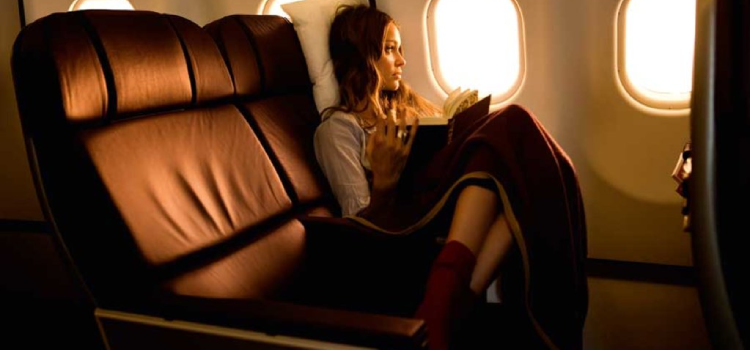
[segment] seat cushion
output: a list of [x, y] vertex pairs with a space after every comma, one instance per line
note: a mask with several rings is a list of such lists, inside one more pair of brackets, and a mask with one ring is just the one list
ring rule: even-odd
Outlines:
[[303, 226], [294, 219], [270, 223], [269, 227], [251, 228], [243, 232], [239, 232], [232, 238], [212, 248], [176, 262], [166, 272], [175, 271], [175, 277], [165, 281], [161, 287], [165, 290], [176, 294], [222, 298], [233, 298], [278, 299], [281, 295], [289, 293], [287, 289], [295, 279], [300, 270], [305, 252], [305, 236]]
[[291, 203], [271, 162], [254, 133], [238, 110], [232, 105], [179, 112], [126, 121], [103, 128], [86, 131], [83, 135], [83, 141], [104, 184], [147, 261], [152, 264], [161, 264], [225, 239], [249, 227], [260, 223], [291, 208]]

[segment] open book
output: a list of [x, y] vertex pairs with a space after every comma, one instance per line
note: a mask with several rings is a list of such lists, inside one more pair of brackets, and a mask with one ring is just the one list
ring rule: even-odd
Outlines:
[[435, 147], [441, 147], [451, 142], [456, 123], [463, 124], [468, 123], [489, 113], [491, 95], [488, 95], [480, 100], [478, 97], [478, 91], [469, 89], [465, 90], [459, 88], [451, 92], [444, 103], [442, 115], [422, 117], [419, 120], [419, 129], [415, 141], [414, 148], [418, 144], [431, 143], [430, 148]]
[[457, 89], [449, 95], [445, 102], [443, 115], [419, 118], [419, 125], [407, 164], [410, 172], [423, 167], [441, 149], [454, 139], [454, 129], [458, 134], [474, 121], [489, 113], [491, 94], [479, 100], [477, 90], [463, 90]]
[[465, 110], [479, 101], [477, 90], [467, 89], [463, 89], [459, 87], [453, 90], [444, 101], [442, 115], [424, 117], [420, 118], [420, 125], [446, 125], [456, 115]]

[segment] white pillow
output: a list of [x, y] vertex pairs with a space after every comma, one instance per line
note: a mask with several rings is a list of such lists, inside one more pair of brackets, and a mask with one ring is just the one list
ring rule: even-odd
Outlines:
[[329, 39], [330, 29], [337, 10], [340, 5], [351, 5], [368, 4], [368, 0], [305, 0], [281, 5], [282, 9], [290, 16], [295, 30], [300, 41], [301, 46], [307, 65], [310, 78], [313, 84], [313, 94], [317, 109], [320, 113], [327, 107], [339, 105], [338, 83], [334, 74], [329, 48]]

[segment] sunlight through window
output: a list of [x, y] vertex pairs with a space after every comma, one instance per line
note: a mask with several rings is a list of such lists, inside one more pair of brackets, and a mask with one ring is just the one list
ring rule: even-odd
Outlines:
[[94, 9], [101, 9], [124, 10], [135, 10], [131, 3], [127, 0], [75, 0], [69, 7], [68, 11], [72, 11]]
[[625, 0], [618, 24], [621, 33], [618, 44], [621, 51], [618, 55], [618, 68], [620, 72], [620, 78], [628, 91], [635, 99], [651, 107], [675, 109], [688, 108], [691, 91], [695, 33], [695, 0]]
[[281, 7], [284, 4], [300, 1], [301, 0], [266, 0], [263, 9], [262, 13], [269, 15], [276, 15], [280, 16], [285, 17], [291, 21], [291, 19], [289, 16]]
[[481, 95], [492, 94], [494, 103], [506, 100], [516, 92], [521, 84], [524, 67], [522, 31], [522, 23], [520, 13], [514, 0], [491, 1], [481, 0], [432, 0], [428, 20], [430, 43], [430, 57], [436, 78], [442, 89], [447, 93], [458, 87], [478, 89]]

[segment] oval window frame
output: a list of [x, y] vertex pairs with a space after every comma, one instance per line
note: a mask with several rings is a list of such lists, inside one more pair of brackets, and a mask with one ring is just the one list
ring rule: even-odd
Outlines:
[[[627, 9], [632, 0], [620, 0], [617, 12], [615, 36], [615, 69], [618, 85], [622, 94], [632, 103], [641, 108], [653, 113], [662, 114], [673, 114], [684, 115], [689, 113], [692, 91], [683, 93], [666, 93], [652, 92], [644, 89], [633, 83], [627, 73], [626, 62]], [[693, 48], [693, 57], [694, 53], [695, 48]]]
[[[518, 96], [526, 79], [526, 55], [525, 28], [524, 19], [521, 8], [516, 0], [506, 0], [512, 4], [515, 10], [517, 20], [519, 63], [518, 73], [513, 83], [505, 92], [500, 93], [490, 92], [492, 95], [491, 104], [503, 104], [508, 103]], [[427, 33], [428, 59], [433, 78], [437, 84], [444, 97], [448, 95], [453, 89], [442, 72], [440, 65], [440, 59], [437, 50], [437, 39], [435, 17], [435, 13], [438, 3], [442, 0], [430, 0], [426, 7], [425, 28]]]
[[[287, 13], [287, 15], [275, 14], [270, 13], [271, 9], [273, 6], [278, 0], [264, 0], [259, 3], [258, 12], [258, 14], [263, 15], [275, 15], [280, 16], [285, 18], [291, 22], [291, 19]], [[288, 1], [290, 2], [303, 1], [301, 0], [295, 0], [293, 1]]]
[[[77, 11], [89, 1], [94, 2], [102, 2], [99, 0], [74, 0], [68, 8], [68, 12]], [[135, 10], [135, 8], [129, 0], [109, 0], [109, 2], [118, 2], [123, 4], [127, 4], [128, 8], [122, 8], [98, 7], [95, 9], [110, 9], [128, 11]]]

